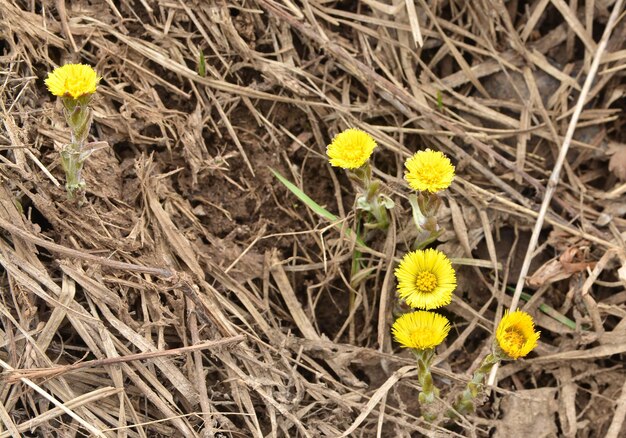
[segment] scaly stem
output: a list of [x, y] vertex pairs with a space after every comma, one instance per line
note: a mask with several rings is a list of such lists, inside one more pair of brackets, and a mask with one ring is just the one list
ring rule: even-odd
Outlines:
[[[460, 414], [464, 415], [472, 413], [475, 411], [476, 407], [477, 398], [482, 395], [484, 388], [484, 383], [486, 376], [490, 373], [493, 366], [502, 359], [493, 353], [489, 353], [485, 358], [478, 369], [475, 371], [471, 380], [467, 385], [463, 392], [459, 395], [453, 405], [454, 409]], [[446, 415], [454, 419], [457, 415], [454, 411], [448, 411]]]
[[442, 232], [438, 224], [436, 215], [441, 205], [441, 200], [436, 193], [421, 192], [418, 194], [411, 194], [408, 199], [412, 209], [412, 216], [418, 232], [418, 236], [414, 247], [418, 249], [424, 248], [438, 238]]
[[88, 105], [91, 99], [91, 95], [75, 99], [66, 96], [62, 100], [64, 107], [64, 114], [71, 131], [71, 142], [65, 146], [61, 152], [61, 163], [66, 175], [66, 188], [69, 198], [73, 200], [75, 192], [84, 188], [85, 184], [82, 178], [82, 171], [84, 162], [88, 155], [85, 146], [91, 125], [92, 119], [91, 111]]
[[[358, 239], [365, 241], [368, 230], [378, 228], [385, 230], [389, 225], [389, 221], [387, 210], [394, 207], [393, 201], [388, 197], [380, 192], [381, 182], [372, 178], [372, 169], [370, 163], [368, 162], [361, 167], [348, 172], [348, 176], [359, 188], [356, 200], [356, 228], [355, 233]], [[356, 303], [356, 295], [354, 291], [358, 285], [354, 280], [361, 268], [361, 253], [355, 249], [352, 259], [350, 284], [351, 286], [349, 306], [349, 313], [352, 317]], [[352, 318], [349, 328], [349, 335], [351, 340], [354, 341], [356, 329]]]
[[66, 189], [68, 193], [68, 197], [72, 199], [76, 190], [82, 189], [84, 185], [81, 174], [82, 173], [83, 161], [80, 156], [81, 154], [79, 147], [74, 143], [70, 143], [60, 152], [61, 158], [61, 163], [66, 175]]
[[378, 228], [385, 230], [389, 225], [389, 220], [387, 210], [393, 208], [394, 204], [392, 200], [380, 191], [381, 181], [372, 178], [372, 172], [370, 164], [366, 163], [362, 168], [355, 169], [349, 173], [350, 178], [361, 186], [362, 190], [361, 194], [357, 196], [356, 204], [358, 209], [369, 213], [369, 220], [364, 222], [364, 226], [369, 229]]
[[422, 414], [425, 420], [432, 421], [437, 418], [437, 408], [434, 403], [439, 393], [438, 389], [435, 387], [430, 369], [430, 366], [435, 355], [434, 349], [428, 349], [426, 350], [413, 350], [417, 360], [418, 378], [422, 390], [419, 394], [418, 399], [422, 410]]

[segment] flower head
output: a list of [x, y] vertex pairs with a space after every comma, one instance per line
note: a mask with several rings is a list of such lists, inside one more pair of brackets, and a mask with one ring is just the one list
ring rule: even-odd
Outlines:
[[541, 332], [534, 331], [534, 323], [532, 317], [527, 313], [520, 310], [517, 310], [511, 313], [507, 311], [498, 326], [496, 333], [496, 340], [500, 348], [506, 355], [512, 359], [517, 359], [525, 356], [536, 347]]
[[336, 135], [330, 145], [327, 146], [327, 153], [331, 165], [347, 169], [355, 169], [361, 167], [367, 162], [377, 145], [372, 136], [365, 132], [355, 128], [350, 128]]
[[404, 314], [395, 321], [392, 327], [392, 333], [395, 339], [402, 347], [423, 350], [431, 349], [443, 342], [450, 330], [450, 325], [448, 319], [443, 316], [436, 313], [425, 311], [415, 311], [415, 312]]
[[95, 71], [91, 66], [82, 64], [67, 64], [57, 68], [50, 72], [45, 80], [45, 83], [48, 89], [53, 95], [61, 97], [69, 97], [77, 99], [83, 96], [95, 93], [100, 79]]
[[405, 178], [411, 188], [418, 191], [438, 192], [449, 187], [455, 175], [455, 168], [447, 157], [441, 151], [426, 150], [417, 152], [405, 162], [406, 169]]
[[433, 249], [417, 250], [406, 254], [395, 272], [398, 282], [398, 294], [411, 307], [429, 310], [445, 306], [451, 302], [452, 293], [456, 287], [456, 277], [450, 261], [443, 252]]

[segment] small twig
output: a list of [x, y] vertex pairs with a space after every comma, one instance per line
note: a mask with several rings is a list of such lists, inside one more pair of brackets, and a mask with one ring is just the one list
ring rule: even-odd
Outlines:
[[617, 438], [623, 430], [622, 426], [626, 417], [626, 379], [622, 387], [621, 396], [616, 401], [616, 407], [614, 413], [614, 415], [609, 428], [606, 434], [606, 438]]
[[559, 181], [560, 174], [576, 128], [578, 120], [586, 102], [587, 95], [595, 78], [603, 54], [618, 16], [622, 8], [623, 0], [618, 0], [614, 7], [596, 52], [594, 58], [577, 102], [564, 139], [547, 185], [543, 200], [530, 240], [526, 254], [524, 259], [511, 303], [510, 310], [514, 311], [517, 307], [533, 257], [548, 208]]
[[[602, 37], [598, 46], [577, 102], [556, 161], [550, 176], [539, 212], [522, 265], [509, 310], [514, 311], [518, 306], [521, 295], [534, 253], [550, 202], [558, 184], [560, 174], [576, 128], [592, 84], [596, 76], [600, 62], [605, 50], [612, 31], [622, 8], [623, 0], [618, 0], [615, 4]], [[493, 386], [499, 364], [495, 364], [489, 377], [488, 384]]]
[[424, 43], [420, 28], [416, 10], [415, 3], [413, 0], [405, 0], [406, 10], [407, 8], [407, 14], [409, 18], [409, 22], [413, 39], [417, 47], [419, 48], [423, 47]]
[[65, 0], [57, 0], [56, 5], [58, 14], [61, 21], [63, 31], [66, 35], [70, 42], [74, 53], [78, 53], [79, 50], [74, 40], [71, 30], [69, 26], [67, 14], [65, 4]]
[[[101, 431], [77, 414], [54, 397], [46, 392], [45, 390], [27, 378], [19, 377], [16, 380], [20, 380], [55, 406], [60, 409], [66, 414], [75, 420], [92, 434], [98, 437], [103, 437], [105, 436]], [[11, 372], [15, 371], [15, 369], [5, 362], [0, 359], [0, 366]]]
[[172, 356], [198, 350], [219, 348], [244, 341], [246, 337], [244, 334], [231, 337], [190, 346], [166, 350], [140, 353], [117, 357], [112, 357], [76, 363], [74, 364], [45, 368], [13, 369], [7, 372], [4, 376], [4, 380], [9, 383], [13, 383], [21, 379], [27, 378], [31, 379], [44, 378], [48, 378], [80, 369], [98, 367], [139, 360], [146, 360], [166, 356]]

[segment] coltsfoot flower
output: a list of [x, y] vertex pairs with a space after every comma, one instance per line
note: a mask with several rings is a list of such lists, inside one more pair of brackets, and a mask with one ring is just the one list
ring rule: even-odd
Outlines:
[[49, 91], [54, 95], [59, 97], [64, 107], [63, 113], [71, 131], [71, 141], [60, 150], [61, 163], [66, 175], [66, 190], [70, 199], [74, 199], [75, 192], [84, 190], [85, 184], [81, 175], [84, 163], [87, 158], [95, 149], [87, 142], [92, 120], [92, 114], [89, 105], [92, 95], [96, 92], [100, 78], [91, 66], [83, 64], [66, 64], [49, 73], [45, 83]]
[[507, 311], [498, 326], [496, 333], [496, 341], [501, 350], [511, 359], [517, 359], [525, 356], [536, 347], [541, 332], [535, 331], [533, 318], [527, 313], [521, 310], [517, 310], [511, 313]]
[[98, 85], [101, 78], [97, 74], [91, 66], [83, 64], [67, 64], [53, 70], [44, 81], [49, 91], [54, 95], [60, 97], [70, 97], [75, 99], [95, 93]]
[[336, 135], [330, 145], [327, 146], [327, 153], [331, 166], [340, 167], [346, 169], [356, 169], [362, 167], [369, 159], [373, 151], [377, 146], [376, 142], [372, 136], [365, 132], [355, 128], [350, 128]]
[[410, 307], [429, 310], [445, 306], [451, 302], [452, 294], [456, 287], [456, 276], [450, 261], [443, 252], [433, 249], [411, 251], [405, 255], [395, 272], [398, 282], [397, 290], [400, 298], [404, 299]]
[[403, 347], [418, 350], [425, 350], [432, 349], [443, 342], [450, 330], [450, 325], [448, 319], [443, 316], [436, 313], [425, 311], [417, 311], [400, 316], [395, 322], [392, 327], [392, 333], [396, 341]]
[[448, 188], [452, 182], [455, 174], [455, 168], [449, 159], [441, 151], [426, 150], [417, 152], [405, 162], [406, 169], [405, 178], [411, 188], [418, 191], [427, 191], [435, 193]]

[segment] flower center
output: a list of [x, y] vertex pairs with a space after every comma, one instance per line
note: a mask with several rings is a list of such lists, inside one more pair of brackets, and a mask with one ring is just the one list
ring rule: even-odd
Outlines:
[[364, 150], [363, 145], [359, 144], [355, 144], [345, 150], [346, 158], [352, 160], [357, 160], [361, 158], [364, 154]]
[[426, 184], [431, 184], [438, 183], [441, 179], [442, 174], [442, 170], [438, 166], [432, 165], [424, 165], [422, 169], [419, 170], [419, 177], [422, 182]]
[[88, 84], [81, 78], [67, 78], [65, 82], [65, 89], [69, 91], [70, 93], [74, 94], [80, 92], [84, 90], [88, 87]]
[[426, 271], [422, 271], [417, 274], [415, 283], [417, 290], [421, 293], [432, 293], [437, 286], [437, 278], [432, 272]]
[[510, 328], [505, 331], [504, 338], [507, 344], [516, 349], [521, 349], [523, 346], [526, 340], [524, 336], [520, 331], [515, 328]]
[[412, 332], [410, 336], [411, 342], [412, 344], [412, 348], [423, 349], [428, 348], [433, 344], [433, 339], [435, 335], [432, 330], [426, 329], [421, 330], [417, 330]]

